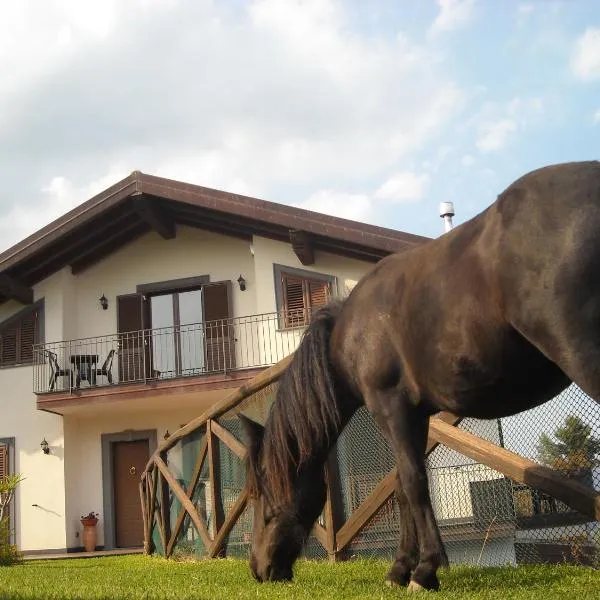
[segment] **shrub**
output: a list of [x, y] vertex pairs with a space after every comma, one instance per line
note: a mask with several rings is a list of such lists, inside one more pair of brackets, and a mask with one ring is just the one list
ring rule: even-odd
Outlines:
[[5, 566], [14, 564], [18, 562], [22, 559], [22, 555], [14, 544], [11, 543], [11, 539], [10, 520], [8, 512], [8, 508], [14, 496], [16, 488], [22, 479], [21, 475], [16, 474], [14, 475], [8, 475], [0, 479], [0, 566]]
[[22, 559], [22, 555], [16, 546], [11, 543], [11, 534], [8, 517], [5, 517], [0, 523], [0, 566], [10, 566], [19, 563]]

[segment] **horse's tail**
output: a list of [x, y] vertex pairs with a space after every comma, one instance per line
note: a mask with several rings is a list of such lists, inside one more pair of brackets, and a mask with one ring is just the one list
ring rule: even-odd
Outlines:
[[[341, 423], [341, 418], [336, 395], [336, 379], [329, 355], [329, 345], [331, 334], [343, 306], [343, 301], [334, 301], [315, 312], [294, 355], [290, 364], [280, 379], [276, 398], [271, 415], [273, 430], [271, 440], [273, 444], [274, 458], [281, 468], [288, 470], [292, 466], [297, 472], [303, 463], [311, 457], [316, 458], [329, 448], [331, 439], [336, 439], [339, 434]], [[293, 445], [286, 444], [287, 453], [276, 441], [290, 440]]]

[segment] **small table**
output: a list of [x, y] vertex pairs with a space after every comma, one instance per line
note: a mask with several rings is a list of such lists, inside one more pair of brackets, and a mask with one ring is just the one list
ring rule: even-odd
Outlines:
[[79, 388], [82, 379], [88, 380], [90, 387], [96, 384], [96, 365], [99, 358], [97, 354], [74, 354], [70, 356], [70, 362], [77, 368], [76, 387]]

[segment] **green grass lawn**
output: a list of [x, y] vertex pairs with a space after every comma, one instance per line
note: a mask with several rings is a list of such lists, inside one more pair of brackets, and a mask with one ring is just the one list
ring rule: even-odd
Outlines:
[[[294, 583], [257, 584], [251, 576], [246, 561], [229, 559], [197, 561], [167, 561], [162, 557], [133, 556], [45, 561], [29, 561], [13, 567], [0, 567], [0, 598], [5, 599], [179, 599], [233, 600], [238, 599], [299, 599], [336, 598], [343, 600], [388, 599], [407, 596], [405, 590], [391, 589], [384, 586], [383, 579], [389, 565], [387, 561], [357, 561], [334, 564], [301, 560], [296, 564]], [[571, 599], [600, 599], [600, 572], [589, 568], [561, 566], [541, 567], [479, 569], [459, 567], [441, 572], [442, 592], [433, 596], [440, 600], [447, 598], [460, 599]]]

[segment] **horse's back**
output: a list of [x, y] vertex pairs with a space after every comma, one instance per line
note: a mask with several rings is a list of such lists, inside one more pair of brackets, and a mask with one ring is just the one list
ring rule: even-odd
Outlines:
[[[487, 210], [452, 231], [413, 250], [384, 259], [361, 282], [350, 297], [341, 319], [342, 332], [333, 338], [345, 372], [361, 392], [370, 386], [392, 386], [402, 377], [418, 398], [435, 399], [438, 407], [484, 416], [521, 410], [523, 402], [538, 403], [568, 385], [564, 355], [573, 352], [573, 346], [592, 325], [600, 332], [600, 196], [600, 162], [554, 165], [527, 174], [509, 186]], [[513, 406], [493, 407], [498, 398], [512, 395]], [[576, 307], [582, 301], [588, 311], [585, 321]], [[567, 330], [578, 330], [576, 334], [565, 336]]]

